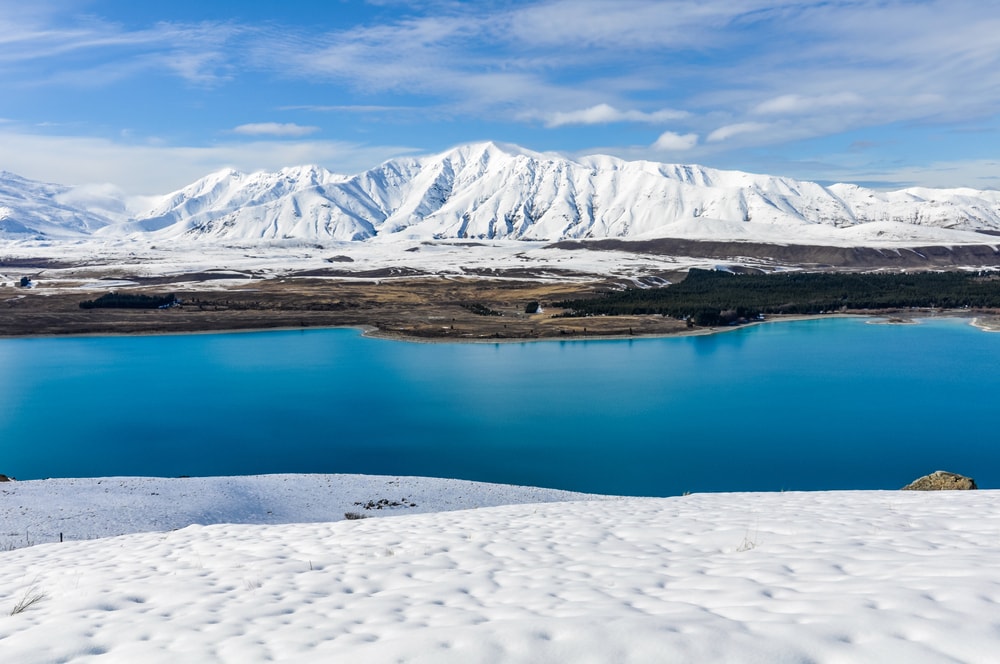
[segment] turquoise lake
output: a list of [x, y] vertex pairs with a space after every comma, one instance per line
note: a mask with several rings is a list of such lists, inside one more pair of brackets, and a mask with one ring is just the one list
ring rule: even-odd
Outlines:
[[365, 338], [352, 329], [171, 336], [0, 340], [0, 472], [20, 478], [128, 475], [178, 476], [306, 472], [439, 476], [630, 495], [674, 495], [689, 491], [794, 490], [896, 488], [937, 468], [974, 476], [982, 488], [1000, 487], [1000, 446], [997, 423], [1000, 382], [1000, 334], [984, 333], [960, 319], [929, 319], [914, 325], [872, 325], [861, 319], [837, 318], [761, 325], [701, 337], [508, 344], [423, 344]]

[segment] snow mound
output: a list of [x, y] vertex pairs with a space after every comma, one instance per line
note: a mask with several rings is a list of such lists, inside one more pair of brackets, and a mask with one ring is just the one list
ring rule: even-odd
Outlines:
[[0, 554], [0, 607], [23, 609], [0, 619], [0, 644], [10, 662], [129, 661], [587, 662], [990, 662], [1000, 645], [1000, 540], [1000, 492], [980, 491], [948, 493], [844, 492], [697, 495], [674, 498], [520, 505], [334, 523], [194, 526], [171, 532], [139, 534], [104, 540], [42, 545]]
[[430, 478], [332, 474], [275, 474], [271, 475], [179, 478], [134, 477], [66, 478], [0, 483], [0, 551], [63, 540], [82, 540], [141, 532], [171, 530], [194, 524], [274, 524], [339, 521], [349, 512], [369, 517], [434, 512], [489, 506], [599, 498], [576, 492], [439, 478]]

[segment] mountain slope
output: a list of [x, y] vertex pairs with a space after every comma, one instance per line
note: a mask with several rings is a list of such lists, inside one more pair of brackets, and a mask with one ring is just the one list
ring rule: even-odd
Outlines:
[[66, 239], [87, 237], [95, 231], [127, 217], [124, 201], [115, 191], [100, 187], [70, 187], [33, 181], [5, 171], [0, 171], [0, 239], [28, 239], [43, 238]]
[[[45, 236], [143, 237], [228, 242], [255, 242], [282, 239], [357, 241], [375, 238], [439, 239], [458, 238], [526, 240], [681, 237], [691, 239], [743, 239], [794, 243], [814, 242], [835, 237], [860, 246], [878, 239], [978, 243], [984, 238], [967, 232], [1000, 230], [1000, 192], [965, 189], [940, 190], [914, 188], [885, 193], [846, 184], [827, 186], [780, 177], [597, 156], [571, 160], [489, 142], [466, 145], [432, 156], [392, 160], [363, 173], [344, 177], [314, 166], [245, 174], [230, 170], [218, 171], [180, 190], [157, 199], [130, 218], [110, 200], [84, 200], [76, 207], [69, 205], [74, 189], [33, 183], [7, 175], [0, 179], [0, 210], [11, 208], [8, 236], [23, 227]], [[22, 194], [17, 206], [9, 204], [20, 185]]]

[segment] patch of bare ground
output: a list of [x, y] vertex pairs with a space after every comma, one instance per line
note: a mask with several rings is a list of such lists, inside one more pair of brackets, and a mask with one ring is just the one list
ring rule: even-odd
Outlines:
[[[34, 288], [0, 287], [0, 337], [179, 333], [325, 327], [366, 327], [373, 336], [417, 340], [501, 342], [543, 339], [589, 339], [709, 333], [716, 328], [689, 328], [685, 322], [657, 315], [563, 318], [552, 303], [586, 297], [633, 284], [617, 280], [596, 280], [585, 283], [503, 279], [419, 277], [363, 280], [341, 280], [313, 277], [291, 277], [245, 280], [221, 289], [211, 276], [201, 290], [198, 285], [205, 273], [172, 276], [173, 282], [158, 279], [121, 289], [131, 293], [175, 294], [181, 305], [165, 309], [142, 310], [105, 308], [80, 309], [80, 301], [96, 297], [94, 292], [48, 287], [44, 283]], [[1000, 316], [995, 312], [978, 312], [975, 324], [984, 329], [1000, 331]], [[904, 321], [920, 312], [868, 311]], [[679, 281], [684, 275], [664, 273], [656, 281]], [[541, 312], [526, 314], [528, 303], [540, 302]], [[798, 316], [768, 316], [768, 320], [794, 319]]]
[[[217, 331], [347, 326], [369, 328], [374, 335], [409, 339], [483, 341], [643, 336], [706, 332], [663, 316], [620, 316], [577, 318], [553, 318], [561, 312], [552, 303], [592, 296], [607, 290], [639, 285], [654, 287], [684, 279], [684, 273], [665, 270], [634, 279], [604, 277], [544, 266], [528, 265], [466, 268], [464, 277], [431, 275], [406, 266], [351, 271], [348, 256], [335, 256], [328, 266], [275, 277], [265, 271], [217, 269], [170, 275], [142, 276], [142, 269], [126, 262], [97, 268], [86, 262], [71, 264], [51, 258], [0, 258], [0, 265], [14, 268], [61, 271], [37, 280], [34, 288], [18, 288], [13, 280], [0, 287], [0, 336], [180, 333]], [[930, 269], [1000, 265], [1000, 252], [987, 245], [906, 249], [881, 249], [766, 245], [750, 243], [661, 240], [638, 241], [594, 240], [562, 242], [552, 245], [571, 250], [620, 251], [654, 255], [701, 256], [731, 264], [732, 270], [759, 271], [756, 267], [739, 267], [744, 262], [815, 270]], [[80, 309], [79, 303], [102, 294], [91, 286], [78, 291], [81, 280], [110, 280], [107, 290], [176, 295], [181, 305], [164, 310]], [[1000, 317], [993, 312], [978, 312], [977, 324], [985, 329], [1000, 330]], [[525, 307], [533, 301], [541, 304], [542, 312], [528, 315]]]
[[[719, 242], [675, 239], [629, 240], [604, 239], [606, 240], [562, 241], [549, 246], [567, 250], [600, 250], [659, 255], [703, 257], [727, 261], [737, 261], [750, 258], [782, 265], [792, 265], [810, 269], [924, 269], [961, 266], [978, 267], [1000, 267], [1000, 252], [993, 244], [896, 248], [842, 247], [803, 245], [780, 245], [749, 242]], [[992, 238], [984, 234], [984, 242]]]
[[[669, 334], [687, 329], [681, 321], [655, 316], [575, 318], [552, 318], [559, 310], [550, 307], [551, 302], [587, 296], [618, 284], [597, 281], [587, 284], [484, 279], [400, 278], [384, 281], [372, 280], [346, 281], [309, 277], [255, 279], [224, 290], [198, 290], [196, 282], [207, 275], [203, 273], [148, 280], [131, 279], [140, 285], [126, 289], [130, 292], [154, 294], [174, 293], [182, 304], [168, 309], [139, 310], [106, 308], [80, 309], [80, 301], [94, 298], [94, 293], [53, 288], [0, 288], [0, 336], [179, 333], [189, 332], [349, 326], [371, 328], [374, 335], [420, 339], [483, 340], [511, 340]], [[542, 312], [533, 314], [524, 313], [529, 302], [541, 302]], [[489, 311], [499, 315], [481, 315], [475, 311]]]
[[80, 264], [56, 260], [57, 259], [41, 258], [1, 257], [0, 258], [0, 268], [37, 269], [58, 269], [78, 266]]

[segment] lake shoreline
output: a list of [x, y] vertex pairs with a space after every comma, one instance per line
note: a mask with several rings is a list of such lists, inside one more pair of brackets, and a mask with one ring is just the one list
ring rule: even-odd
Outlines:
[[[667, 495], [705, 491], [884, 487], [886, 462], [873, 457], [871, 445], [900, 463], [888, 440], [910, 441], [943, 436], [921, 414], [939, 411], [942, 428], [964, 413], [991, 412], [996, 346], [963, 318], [926, 319], [922, 325], [871, 326], [868, 318], [833, 313], [824, 317], [773, 318], [755, 322], [740, 334], [722, 334], [740, 327], [719, 328], [676, 340], [644, 338], [642, 343], [509, 344], [445, 343], [378, 344], [355, 330], [319, 330], [312, 334], [167, 335], [143, 338], [113, 337], [0, 344], [12, 407], [2, 433], [11, 443], [3, 471], [18, 477], [135, 475], [190, 476], [317, 472], [400, 473], [559, 488], [602, 494]], [[947, 468], [970, 476], [991, 474], [979, 448], [955, 446], [911, 451], [889, 486], [901, 486], [929, 468]], [[814, 427], [832, 416], [847, 422], [868, 417], [874, 402], [880, 415], [855, 442], [864, 448], [864, 464], [840, 442], [841, 427]], [[820, 463], [775, 450], [788, 443], [794, 449], [806, 429]], [[734, 435], [727, 422], [756, 422], [765, 417], [787, 423], [780, 433], [749, 426]], [[952, 374], [963, 378], [943, 399], [938, 386]], [[915, 366], [912, 345], [919, 338], [925, 359]], [[958, 335], [965, 354], [950, 352]], [[58, 404], [64, 417], [52, 418], [52, 404]], [[979, 417], [974, 426], [989, 427], [989, 417]], [[724, 473], [718, 465], [721, 457], [731, 467]]]
[[458, 343], [487, 344], [582, 341], [621, 341], [625, 340], [677, 338], [716, 335], [753, 327], [764, 324], [840, 318], [867, 318], [870, 314], [837, 313], [839, 314], [805, 314], [775, 315], [763, 320], [756, 320], [737, 325], [713, 327], [697, 327], [668, 332], [643, 334], [593, 335], [588, 334], [566, 335], [559, 337], [529, 337], [519, 338], [489, 337], [485, 338], [419, 337], [384, 331], [377, 328], [369, 328], [362, 335], [370, 338], [419, 343], [437, 344]]
[[733, 326], [689, 327], [685, 321], [660, 315], [568, 316], [558, 303], [598, 297], [623, 286], [610, 281], [572, 282], [499, 281], [484, 279], [440, 279], [418, 278], [352, 284], [304, 277], [291, 280], [255, 280], [253, 291], [231, 287], [213, 290], [174, 283], [149, 285], [134, 289], [135, 295], [160, 296], [170, 292], [180, 304], [162, 309], [80, 308], [82, 298], [88, 297], [79, 290], [41, 285], [30, 289], [16, 289], [16, 296], [0, 301], [0, 338], [124, 336], [191, 334], [226, 334], [248, 332], [352, 328], [369, 337], [417, 342], [514, 343], [542, 340], [611, 340], [716, 334], [761, 323], [826, 318], [842, 315], [910, 319], [939, 316], [974, 316], [985, 329], [1000, 329], [1000, 315], [994, 310], [850, 310], [817, 314], [767, 314], [764, 321], [753, 320]]
[[984, 320], [977, 316], [973, 318], [970, 324], [985, 332], [1000, 332], [1000, 317], [995, 316], [987, 318]]
[[412, 334], [402, 331], [383, 328], [368, 323], [298, 326], [220, 327], [150, 330], [135, 332], [98, 331], [75, 333], [62, 333], [44, 332], [25, 334], [0, 334], [0, 339], [49, 339], [96, 338], [250, 334], [269, 332], [285, 332], [346, 329], [357, 331], [366, 338], [415, 343], [436, 344], [517, 344], [534, 342], [597, 341], [618, 341], [636, 339], [678, 338], [721, 334], [764, 324], [845, 318], [870, 318], [869, 323], [876, 325], [914, 325], [925, 319], [953, 318], [970, 319], [969, 324], [985, 332], [1000, 332], [1000, 317], [977, 315], [964, 310], [940, 310], [933, 312], [908, 313], [905, 317], [896, 316], [896, 312], [855, 312], [820, 314], [773, 314], [763, 319], [727, 326], [682, 328], [653, 332], [605, 334], [587, 332], [540, 336], [431, 336]]
[[[248, 334], [272, 332], [298, 332], [346, 329], [357, 331], [366, 338], [415, 343], [440, 344], [513, 344], [543, 342], [588, 341], [614, 341], [646, 339], [674, 338], [715, 335], [749, 328], [764, 324], [844, 318], [879, 318], [886, 314], [838, 313], [834, 314], [806, 314], [774, 315], [768, 318], [730, 326], [710, 327], [697, 327], [668, 332], [637, 334], [568, 334], [561, 336], [529, 337], [443, 337], [417, 336], [379, 328], [373, 325], [339, 325], [298, 327], [292, 326], [249, 328], [215, 329], [168, 330], [133, 333], [98, 332], [74, 334], [54, 334], [0, 335], [0, 339], [120, 338], [141, 337]], [[942, 314], [929, 314], [918, 318], [958, 318], [966, 316]], [[888, 321], [873, 322], [873, 324], [899, 324]], [[988, 331], [994, 330], [978, 325], [974, 325]]]

